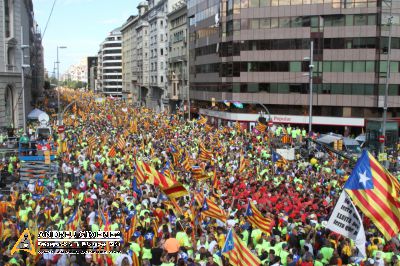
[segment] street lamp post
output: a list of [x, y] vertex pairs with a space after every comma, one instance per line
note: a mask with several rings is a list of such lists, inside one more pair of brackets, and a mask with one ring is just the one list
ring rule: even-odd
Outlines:
[[309, 57], [305, 57], [304, 60], [309, 61], [309, 75], [308, 73], [309, 79], [309, 134], [311, 134], [312, 128], [312, 119], [313, 99], [313, 72], [314, 66], [313, 57], [314, 43], [312, 40], [310, 43], [310, 55]]
[[390, 8], [390, 12], [388, 20], [389, 31], [388, 42], [387, 63], [386, 70], [385, 91], [384, 97], [383, 118], [382, 133], [383, 139], [384, 137], [382, 144], [381, 142], [380, 152], [383, 153], [385, 152], [386, 136], [387, 117], [388, 101], [388, 94], [389, 82], [391, 74], [390, 63], [391, 65], [391, 52], [392, 32], [393, 16], [392, 5], [393, 5], [392, 1], [391, 1], [385, 0], [387, 1], [383, 1]]
[[68, 47], [64, 46], [57, 46], [57, 80], [57, 94], [58, 110], [57, 108], [58, 114], [58, 125], [62, 125], [62, 120], [60, 114], [60, 85], [59, 78], [60, 80], [59, 71], [60, 64], [59, 57], [59, 49], [65, 49]]

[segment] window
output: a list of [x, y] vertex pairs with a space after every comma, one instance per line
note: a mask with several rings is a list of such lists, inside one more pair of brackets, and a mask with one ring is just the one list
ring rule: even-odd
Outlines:
[[241, 0], [241, 8], [248, 8], [249, 6], [249, 0]]
[[259, 87], [257, 83], [251, 83], [247, 85], [247, 92], [259, 92]]
[[292, 18], [291, 21], [291, 27], [295, 28], [296, 27], [301, 27], [303, 26], [302, 17], [294, 17], [296, 18]]
[[259, 83], [259, 91], [269, 92], [270, 90], [270, 85], [267, 83]]
[[249, 29], [249, 20], [247, 19], [242, 19], [241, 22], [241, 28], [242, 30], [247, 29]]
[[368, 15], [368, 20], [367, 18], [368, 22], [367, 21], [368, 25], [376, 25], [377, 23], [376, 15], [372, 14], [373, 15]]
[[160, 55], [163, 55], [163, 49], [161, 47], [160, 51]]
[[278, 84], [278, 93], [289, 93], [289, 84]]
[[354, 24], [354, 16], [352, 15], [346, 15], [345, 25], [348, 26], [353, 26]]
[[163, 81], [163, 76], [161, 74], [160, 79], [161, 84]]
[[343, 94], [343, 85], [341, 84], [331, 84], [331, 94]]
[[240, 31], [241, 27], [241, 21], [239, 20], [234, 20], [233, 23], [233, 30], [236, 31]]
[[331, 62], [329, 61], [324, 61], [323, 64], [323, 72], [331, 72]]
[[272, 0], [260, 0], [260, 7], [264, 7], [269, 6], [271, 5], [270, 1]]
[[344, 26], [345, 24], [345, 16], [343, 15], [334, 15], [336, 16], [332, 16], [332, 26]]
[[332, 61], [332, 72], [343, 72], [343, 68], [344, 66], [343, 61]]
[[388, 90], [388, 95], [391, 96], [398, 96], [399, 94], [399, 89], [398, 85], [389, 85]]
[[390, 71], [391, 73], [398, 72], [399, 72], [399, 62], [391, 62], [390, 65]]
[[366, 61], [366, 72], [374, 72], [375, 70], [375, 61]]
[[290, 62], [290, 72], [301, 72], [301, 62], [293, 61], [295, 62]]
[[271, 25], [270, 24], [270, 19], [266, 18], [262, 18], [264, 19], [260, 19], [260, 29], [269, 29]]
[[278, 18], [271, 18], [271, 28], [278, 28], [279, 26], [279, 22]]
[[354, 25], [357, 26], [367, 25], [367, 21], [368, 17], [365, 15], [354, 15]]
[[259, 20], [257, 19], [250, 19], [250, 29], [259, 29]]
[[279, 28], [285, 28], [290, 27], [290, 18], [284, 17], [283, 18], [279, 18]]
[[384, 73], [386, 77], [387, 66], [387, 62], [385, 61], [380, 61], [379, 70], [380, 73]]
[[352, 95], [364, 95], [364, 84], [352, 84]]
[[250, 5], [251, 9], [252, 7], [256, 8], [260, 6], [260, 0], [250, 0]]
[[348, 73], [353, 72], [353, 65], [352, 63], [354, 62], [349, 61], [345, 61], [344, 64], [344, 72]]
[[248, 62], [248, 72], [255, 72], [259, 71], [259, 67], [258, 69], [259, 63], [257, 62]]
[[367, 95], [373, 95], [374, 93], [373, 94], [374, 90], [374, 85], [370, 84], [366, 84], [364, 90], [364, 94]]

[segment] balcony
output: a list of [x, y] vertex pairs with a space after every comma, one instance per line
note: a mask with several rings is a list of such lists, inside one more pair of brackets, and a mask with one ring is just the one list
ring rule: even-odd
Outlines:
[[17, 67], [14, 65], [6, 65], [6, 71], [9, 72], [17, 72]]
[[167, 99], [172, 100], [179, 100], [179, 95], [174, 95], [171, 93], [167, 93]]

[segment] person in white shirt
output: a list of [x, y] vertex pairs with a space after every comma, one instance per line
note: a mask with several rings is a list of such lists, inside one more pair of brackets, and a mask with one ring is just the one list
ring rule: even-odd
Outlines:
[[96, 214], [94, 210], [93, 209], [92, 207], [91, 210], [91, 211], [87, 218], [89, 219], [89, 223], [88, 221], [89, 226], [90, 226], [95, 223], [95, 218]]

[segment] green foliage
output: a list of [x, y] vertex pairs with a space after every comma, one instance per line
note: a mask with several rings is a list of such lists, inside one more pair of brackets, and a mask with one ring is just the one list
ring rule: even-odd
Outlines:
[[63, 86], [74, 89], [86, 88], [87, 84], [86, 82], [78, 81], [64, 81], [63, 84]]

